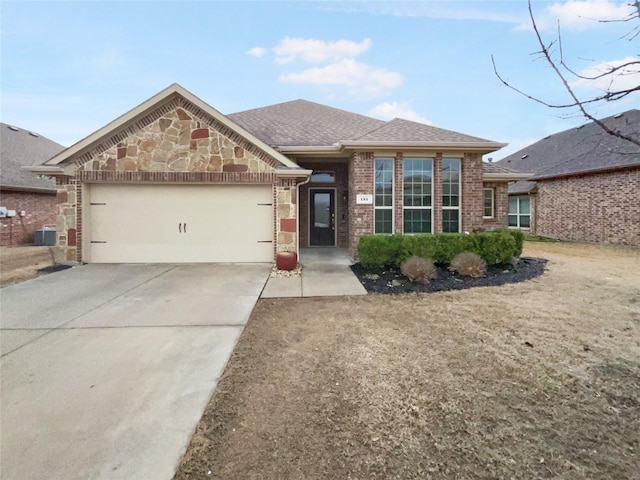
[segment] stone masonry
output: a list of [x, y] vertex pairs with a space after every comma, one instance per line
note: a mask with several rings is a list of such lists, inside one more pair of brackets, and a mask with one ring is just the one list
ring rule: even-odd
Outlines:
[[295, 250], [297, 244], [295, 179], [278, 179], [274, 171], [275, 165], [253, 153], [255, 147], [237, 134], [214, 128], [187, 108], [174, 108], [105, 149], [95, 148], [95, 153], [78, 162], [75, 177], [67, 178], [58, 177], [57, 212], [57, 242], [56, 255], [59, 260], [82, 261], [82, 182], [143, 183], [177, 183], [190, 182], [203, 184], [228, 183], [251, 183], [272, 184], [274, 194], [274, 251]]

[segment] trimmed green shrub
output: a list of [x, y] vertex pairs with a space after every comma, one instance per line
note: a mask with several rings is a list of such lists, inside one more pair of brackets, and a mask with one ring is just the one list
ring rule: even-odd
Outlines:
[[389, 266], [399, 266], [404, 260], [410, 256], [404, 245], [404, 237], [401, 235], [370, 235], [363, 235], [359, 240], [358, 249], [358, 255], [361, 264], [367, 266], [376, 266], [380, 267]]
[[513, 256], [517, 257], [521, 256], [522, 253], [525, 236], [523, 232], [519, 230], [515, 229], [499, 229], [491, 232], [492, 233], [506, 232], [511, 235], [514, 239], [516, 243], [516, 252]]
[[449, 269], [456, 272], [460, 275], [474, 277], [481, 277], [486, 273], [487, 265], [485, 261], [478, 255], [472, 252], [464, 252], [455, 256], [451, 262]]
[[457, 255], [464, 252], [471, 252], [477, 254], [489, 265], [505, 263], [509, 263], [513, 257], [519, 256], [520, 252], [517, 241], [521, 241], [520, 232], [508, 230], [466, 234], [454, 233], [409, 235], [365, 235], [361, 237], [358, 246], [358, 253], [360, 261], [364, 266], [393, 266], [398, 267], [407, 259], [412, 256], [432, 259], [433, 263], [450, 264]]
[[416, 281], [427, 282], [437, 277], [437, 270], [433, 262], [429, 259], [417, 256], [411, 256], [400, 265], [401, 272], [412, 281]]
[[480, 255], [489, 265], [509, 263], [516, 254], [516, 243], [513, 236], [508, 231], [500, 231], [481, 234], [480, 241]]

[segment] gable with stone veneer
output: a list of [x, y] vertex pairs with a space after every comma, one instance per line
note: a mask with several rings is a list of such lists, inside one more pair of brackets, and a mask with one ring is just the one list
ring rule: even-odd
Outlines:
[[182, 109], [177, 108], [148, 125], [119, 143], [85, 162], [81, 169], [85, 171], [154, 172], [236, 172], [269, 173], [274, 171], [272, 167], [238, 144]]

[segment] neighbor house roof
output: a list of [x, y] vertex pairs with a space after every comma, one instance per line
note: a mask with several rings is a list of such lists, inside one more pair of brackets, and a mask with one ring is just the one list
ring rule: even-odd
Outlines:
[[[640, 165], [640, 147], [630, 142], [609, 134], [594, 122], [592, 122], [547, 137], [500, 160], [498, 164], [520, 171], [527, 171], [535, 173], [529, 180], [536, 180], [561, 176], [567, 176], [630, 167]], [[636, 138], [640, 138], [640, 110], [633, 109], [601, 120], [611, 129]]]
[[335, 153], [347, 148], [452, 148], [488, 152], [494, 151], [506, 145], [477, 137], [397, 118], [388, 122], [304, 100], [296, 100], [228, 115], [229, 118], [251, 132], [266, 143], [284, 153]]
[[518, 181], [531, 175], [531, 173], [522, 173], [491, 162], [483, 162], [483, 180], [488, 181], [498, 181], [511, 180]]
[[65, 148], [61, 145], [34, 132], [0, 122], [0, 187], [9, 190], [56, 192], [55, 180], [48, 178], [42, 178], [22, 168], [24, 166], [29, 166], [39, 165]]

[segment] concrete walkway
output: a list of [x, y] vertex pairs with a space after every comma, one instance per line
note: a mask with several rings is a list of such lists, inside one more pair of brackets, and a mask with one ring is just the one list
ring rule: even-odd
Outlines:
[[270, 277], [260, 297], [265, 298], [302, 297], [366, 295], [366, 291], [350, 268], [352, 261], [346, 249], [342, 249], [330, 247], [324, 248], [319, 248], [300, 249], [300, 262], [302, 266], [302, 275], [298, 277]]
[[171, 479], [268, 277], [271, 265], [208, 265], [89, 265], [77, 267], [1, 289], [0, 361], [1, 375], [0, 406], [0, 478], [8, 480], [34, 478], [66, 479]]

